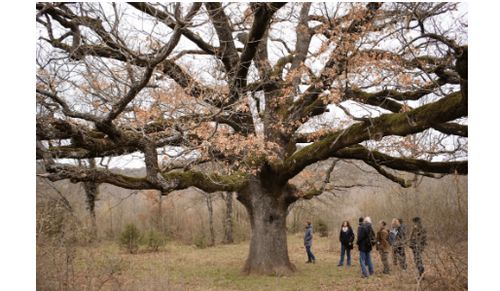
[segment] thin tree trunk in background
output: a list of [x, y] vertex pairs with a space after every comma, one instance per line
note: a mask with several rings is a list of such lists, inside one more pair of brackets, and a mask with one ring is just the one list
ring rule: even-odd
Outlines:
[[110, 233], [110, 238], [114, 239], [113, 221], [112, 209], [110, 205], [110, 201], [108, 201], [108, 208], [109, 216], [110, 226], [110, 230], [109, 235]]
[[[95, 208], [95, 202], [97, 198], [99, 191], [99, 184], [94, 182], [84, 182], [83, 185], [86, 197], [86, 206], [89, 213], [91, 225], [90, 236], [92, 242], [97, 238], [97, 226]], [[96, 168], [95, 159], [88, 159], [89, 164], [89, 168]]]
[[210, 246], [214, 246], [215, 244], [215, 234], [213, 220], [213, 213], [212, 194], [210, 193], [205, 193], [206, 202], [208, 210], [209, 217], [209, 221], [210, 239]]
[[86, 197], [86, 206], [89, 213], [91, 225], [91, 240], [93, 240], [97, 239], [97, 225], [96, 220], [95, 205], [95, 201], [98, 194], [98, 184], [97, 184], [93, 182], [84, 182], [83, 187], [85, 191]]
[[224, 238], [223, 243], [228, 244], [230, 244], [234, 242], [233, 235], [233, 193], [231, 192], [226, 192], [225, 195], [223, 194], [226, 204], [226, 213], [224, 221]]
[[164, 228], [164, 223], [163, 219], [162, 208], [163, 196], [161, 192], [159, 193], [158, 208], [158, 230], [162, 233], [164, 233], [165, 229]]

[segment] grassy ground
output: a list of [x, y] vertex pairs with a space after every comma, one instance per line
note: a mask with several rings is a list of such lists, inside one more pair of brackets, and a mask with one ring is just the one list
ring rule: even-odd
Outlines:
[[[127, 254], [112, 243], [102, 243], [97, 246], [78, 248], [70, 272], [70, 285], [65, 288], [79, 290], [417, 290], [415, 272], [411, 254], [408, 259], [409, 268], [405, 273], [393, 268], [391, 275], [383, 275], [378, 253], [371, 252], [375, 265], [375, 275], [367, 279], [362, 279], [359, 264], [357, 250], [353, 251], [353, 267], [337, 267], [339, 257], [338, 244], [331, 239], [315, 237], [313, 250], [317, 258], [317, 264], [305, 264], [306, 256], [300, 235], [290, 235], [288, 241], [290, 258], [299, 270], [293, 276], [285, 277], [261, 276], [246, 276], [239, 273], [248, 252], [248, 242], [231, 245], [220, 245], [210, 248], [202, 249], [170, 242], [157, 253], [141, 252], [135, 255]], [[442, 287], [432, 288], [428, 283], [428, 289], [442, 289]], [[39, 280], [43, 276], [43, 272], [39, 270]]]

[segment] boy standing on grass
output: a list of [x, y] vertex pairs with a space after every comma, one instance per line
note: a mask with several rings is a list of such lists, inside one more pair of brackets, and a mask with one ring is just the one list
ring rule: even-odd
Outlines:
[[315, 257], [311, 250], [312, 245], [313, 233], [312, 225], [310, 221], [307, 221], [305, 224], [304, 244], [304, 246], [305, 246], [308, 258], [308, 261], [305, 263], [315, 263]]

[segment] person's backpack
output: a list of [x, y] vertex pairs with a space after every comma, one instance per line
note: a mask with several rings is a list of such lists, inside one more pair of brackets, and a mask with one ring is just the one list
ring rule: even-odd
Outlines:
[[425, 229], [422, 229], [421, 232], [421, 241], [422, 247], [425, 247], [427, 244], [427, 233]]
[[393, 245], [396, 240], [397, 235], [397, 231], [392, 231], [392, 229], [389, 233], [389, 244], [392, 245]]
[[373, 228], [370, 227], [369, 238], [371, 245], [374, 246], [377, 244], [377, 240], [374, 230], [373, 232]]

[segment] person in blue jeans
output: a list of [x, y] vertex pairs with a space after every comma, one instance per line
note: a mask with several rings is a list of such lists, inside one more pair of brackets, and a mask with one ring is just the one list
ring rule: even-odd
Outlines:
[[[360, 254], [359, 255], [362, 274], [362, 278], [366, 278], [370, 275], [374, 275], [374, 269], [373, 264], [371, 258], [372, 242], [371, 237], [375, 237], [374, 231], [373, 231], [371, 223], [371, 218], [366, 216], [361, 224], [361, 217], [360, 220], [360, 225], [358, 228], [357, 239], [357, 243], [359, 250]], [[368, 272], [366, 271], [368, 266]]]
[[315, 257], [311, 250], [313, 237], [313, 232], [312, 225], [310, 221], [307, 221], [305, 224], [304, 244], [304, 246], [305, 246], [308, 258], [308, 261], [305, 263], [315, 263]]
[[353, 248], [353, 244], [355, 236], [351, 226], [349, 222], [348, 221], [344, 221], [341, 226], [341, 228], [339, 236], [339, 240], [341, 244], [341, 254], [340, 261], [338, 265], [339, 266], [343, 266], [345, 254], [347, 254], [347, 266], [351, 266], [351, 251]]

